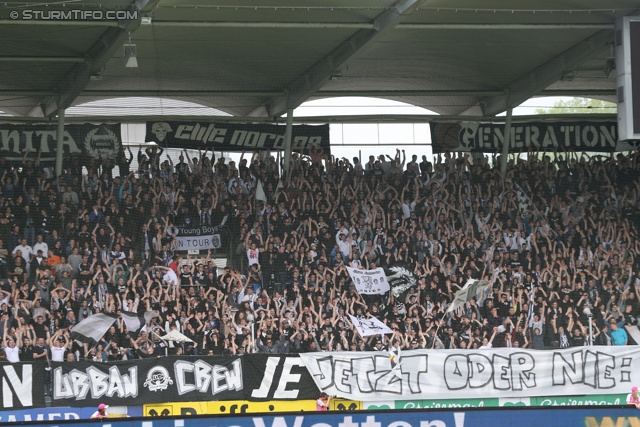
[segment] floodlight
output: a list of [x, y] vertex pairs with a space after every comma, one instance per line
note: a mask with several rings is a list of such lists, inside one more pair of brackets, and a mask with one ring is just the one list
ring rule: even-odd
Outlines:
[[137, 52], [136, 45], [128, 43], [129, 44], [124, 44], [124, 61], [125, 67], [130, 68], [138, 68], [137, 56]]

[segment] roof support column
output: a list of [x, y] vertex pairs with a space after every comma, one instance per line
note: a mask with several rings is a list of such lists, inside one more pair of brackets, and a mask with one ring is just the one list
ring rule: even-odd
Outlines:
[[511, 139], [511, 130], [512, 114], [513, 108], [508, 106], [507, 113], [505, 122], [503, 144], [502, 149], [500, 169], [502, 175], [505, 176], [507, 169], [507, 165], [510, 145]]
[[288, 107], [287, 111], [286, 126], [284, 146], [284, 166], [283, 170], [286, 178], [286, 182], [289, 183], [290, 182], [291, 172], [290, 161], [291, 163], [291, 153], [292, 149], [291, 144], [292, 135], [293, 115], [293, 109]]
[[62, 174], [63, 161], [64, 143], [63, 145], [64, 139], [65, 111], [65, 108], [60, 108], [62, 109], [58, 109], [58, 120], [57, 137], [56, 160], [55, 166], [56, 176], [57, 180]]

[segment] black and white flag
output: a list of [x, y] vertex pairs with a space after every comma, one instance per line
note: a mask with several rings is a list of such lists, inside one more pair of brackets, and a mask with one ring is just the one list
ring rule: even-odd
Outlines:
[[80, 322], [73, 327], [70, 334], [71, 339], [89, 343], [93, 341], [98, 341], [102, 338], [109, 328], [117, 320], [117, 316], [111, 314], [99, 313], [90, 316]]
[[396, 299], [403, 300], [407, 291], [412, 287], [417, 286], [417, 280], [413, 272], [405, 265], [395, 265], [397, 266], [385, 267], [385, 272], [391, 291]]
[[528, 214], [532, 211], [532, 207], [531, 200], [529, 196], [522, 188], [518, 183], [514, 183], [516, 191], [516, 197], [518, 204], [518, 208], [521, 215]]
[[143, 330], [148, 322], [154, 317], [159, 317], [159, 313], [156, 311], [149, 311], [144, 314], [144, 316], [140, 316], [136, 313], [132, 312], [122, 312], [121, 316], [127, 328], [128, 332], [137, 335]]

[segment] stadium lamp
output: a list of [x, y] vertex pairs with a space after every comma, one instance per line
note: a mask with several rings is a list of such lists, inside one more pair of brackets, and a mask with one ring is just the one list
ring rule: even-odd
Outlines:
[[614, 79], [617, 77], [616, 72], [616, 67], [615, 58], [608, 58], [605, 64], [604, 71], [605, 76], [610, 79]]
[[124, 61], [125, 67], [130, 68], [137, 68], [138, 66], [136, 52], [136, 44], [124, 44]]
[[137, 50], [136, 45], [131, 43], [131, 36], [129, 33], [129, 43], [124, 43], [124, 61], [125, 67], [130, 68], [138, 68], [137, 55]]
[[588, 317], [592, 317], [592, 313], [589, 307], [585, 307], [587, 308], [584, 308], [583, 313], [585, 315]]

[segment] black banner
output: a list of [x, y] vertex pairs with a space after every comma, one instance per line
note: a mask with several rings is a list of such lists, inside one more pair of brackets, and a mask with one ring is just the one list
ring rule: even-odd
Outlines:
[[[154, 142], [164, 147], [195, 149], [203, 149], [207, 148], [219, 151], [266, 150], [284, 150], [285, 130], [285, 125], [257, 124], [209, 123], [187, 122], [146, 122], [146, 142]], [[310, 155], [321, 149], [328, 155], [330, 151], [329, 124], [325, 125], [293, 125], [292, 130], [292, 151]]]
[[[29, 158], [33, 159], [36, 155], [37, 151], [42, 150], [40, 162], [50, 162], [55, 160], [57, 148], [57, 125], [22, 125], [0, 124], [0, 156], [6, 156], [8, 161], [16, 161], [21, 159], [26, 151], [30, 151]], [[66, 156], [82, 154], [97, 159], [114, 158], [122, 151], [121, 130], [121, 124], [69, 124], [64, 127], [63, 148]]]
[[22, 363], [4, 363], [0, 364], [0, 381], [3, 385], [0, 389], [1, 403], [1, 409], [17, 408], [42, 407], [45, 405], [44, 394], [44, 387], [45, 365], [41, 362], [26, 362]]
[[[510, 146], [509, 151], [513, 153], [536, 151], [581, 151], [602, 152], [625, 151], [635, 150], [639, 141], [618, 141], [617, 121], [589, 121], [521, 122], [513, 121], [511, 127]], [[505, 123], [457, 122], [431, 122], [430, 126], [433, 152], [438, 153], [453, 151], [500, 153], [503, 147]]]
[[238, 357], [211, 356], [207, 357], [164, 357], [113, 363], [79, 362], [71, 364], [62, 362], [53, 363], [52, 406], [89, 406], [101, 403], [117, 405], [139, 405], [148, 403], [219, 400], [249, 400], [254, 401], [273, 400], [316, 399], [319, 391], [299, 356], [292, 355], [272, 356], [257, 354]]

